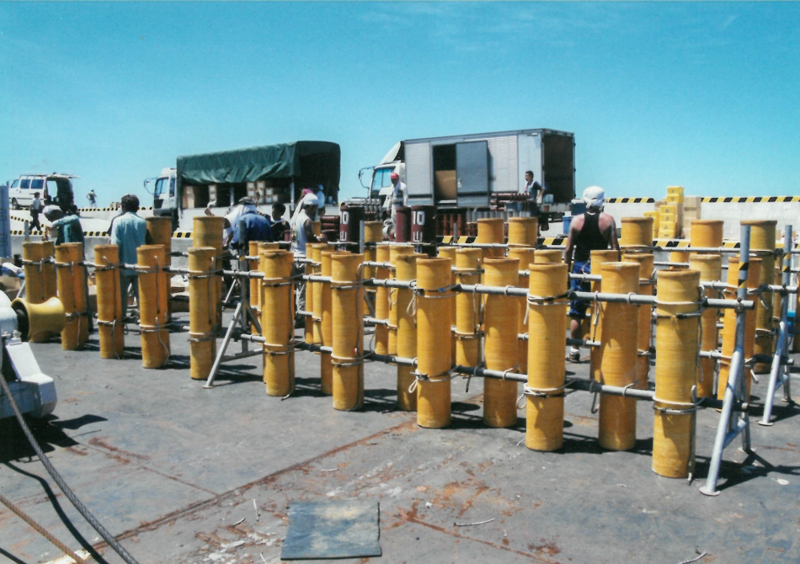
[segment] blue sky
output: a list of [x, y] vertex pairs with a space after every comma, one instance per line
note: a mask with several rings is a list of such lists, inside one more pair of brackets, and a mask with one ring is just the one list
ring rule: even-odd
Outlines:
[[176, 156], [304, 139], [335, 141], [342, 146], [341, 188], [345, 195], [360, 195], [357, 169], [376, 163], [399, 139], [544, 127], [576, 133], [577, 190], [598, 183], [612, 196], [664, 196], [667, 185], [683, 185], [689, 195], [797, 195], [800, 166], [800, 3], [545, 3], [288, 2], [204, 3], [1, 3], [0, 9], [0, 182], [30, 171], [74, 172], [78, 197], [93, 187], [103, 204], [132, 191], [148, 201], [141, 182], [175, 163]]

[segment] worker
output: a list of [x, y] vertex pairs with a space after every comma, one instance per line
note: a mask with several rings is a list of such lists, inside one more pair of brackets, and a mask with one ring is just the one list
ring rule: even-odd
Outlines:
[[290, 227], [288, 221], [282, 218], [286, 210], [286, 206], [282, 203], [278, 202], [272, 206], [271, 217], [271, 221], [272, 241], [284, 241], [286, 233], [290, 231]]
[[37, 229], [41, 230], [42, 228], [39, 220], [39, 216], [43, 209], [43, 204], [39, 197], [40, 193], [38, 191], [34, 193], [34, 198], [31, 204], [30, 209], [30, 215], [32, 219], [30, 225], [31, 230], [33, 229]]
[[242, 198], [239, 203], [242, 207], [242, 211], [233, 227], [233, 237], [231, 243], [231, 248], [237, 250], [241, 253], [247, 254], [249, 242], [254, 241], [272, 241], [271, 224], [270, 220], [266, 217], [258, 213], [256, 206], [251, 198]]
[[390, 217], [395, 228], [397, 224], [396, 216], [397, 214], [397, 208], [405, 206], [406, 196], [406, 187], [405, 183], [401, 182], [399, 174], [396, 172], [392, 172], [390, 177], [393, 188], [391, 198], [387, 197], [383, 207], [389, 209], [390, 213]]
[[[591, 251], [611, 248], [619, 252], [615, 220], [611, 215], [603, 211], [605, 192], [600, 186], [590, 186], [584, 190], [583, 199], [586, 206], [586, 212], [572, 218], [566, 245], [565, 258], [569, 272], [576, 274], [591, 274], [590, 262]], [[570, 320], [570, 334], [572, 339], [579, 339], [581, 323], [585, 318], [589, 303], [584, 300], [573, 299], [570, 303], [569, 314]], [[570, 279], [569, 286], [570, 291], [590, 291], [589, 281]], [[572, 345], [567, 359], [575, 363], [580, 361], [580, 350]]]
[[55, 244], [59, 245], [63, 243], [79, 243], [84, 244], [84, 236], [77, 209], [74, 205], [69, 206], [66, 211], [57, 206], [51, 205], [43, 210], [43, 214], [50, 225], [48, 230], [51, 237], [55, 236]]
[[[292, 247], [295, 259], [303, 259], [306, 255], [306, 245], [310, 242], [323, 242], [324, 238], [316, 236], [313, 231], [313, 218], [316, 214], [319, 202], [316, 196], [312, 193], [305, 195], [301, 201], [301, 210], [295, 219], [293, 224]], [[305, 284], [297, 278], [306, 272], [304, 262], [295, 261], [292, 274], [297, 281], [296, 292], [296, 312], [305, 311], [306, 298], [305, 293]], [[297, 315], [295, 319], [295, 327], [302, 327], [305, 321], [303, 316]]]
[[97, 196], [94, 190], [92, 189], [87, 193], [86, 197], [89, 201], [92, 207], [96, 206], [96, 200]]
[[[147, 228], [145, 219], [136, 214], [139, 209], [139, 198], [133, 194], [127, 194], [121, 198], [121, 206], [122, 214], [114, 218], [111, 229], [110, 243], [118, 246], [120, 264], [138, 264], [137, 249], [147, 242]], [[138, 306], [138, 275], [136, 270], [120, 268], [120, 285], [122, 300], [122, 316], [126, 318], [129, 298], [132, 295]]]

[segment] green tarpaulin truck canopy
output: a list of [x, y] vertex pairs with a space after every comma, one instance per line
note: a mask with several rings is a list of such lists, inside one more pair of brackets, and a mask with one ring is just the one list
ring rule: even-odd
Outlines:
[[337, 189], [340, 177], [340, 146], [335, 143], [320, 141], [298, 141], [290, 143], [279, 144], [220, 152], [177, 157], [177, 174], [179, 185], [204, 184], [234, 184], [269, 179], [282, 179], [291, 178], [310, 185], [322, 184], [329, 189]]

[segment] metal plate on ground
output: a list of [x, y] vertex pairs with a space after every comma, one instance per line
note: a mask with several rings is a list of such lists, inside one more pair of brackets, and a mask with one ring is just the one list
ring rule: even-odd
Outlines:
[[289, 527], [281, 552], [281, 560], [352, 558], [381, 556], [379, 518], [379, 502], [350, 500], [333, 500], [320, 502], [294, 502], [289, 507]]

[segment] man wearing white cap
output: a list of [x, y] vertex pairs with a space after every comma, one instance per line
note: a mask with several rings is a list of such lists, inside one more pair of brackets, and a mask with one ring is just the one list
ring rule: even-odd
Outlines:
[[[605, 192], [600, 186], [590, 186], [584, 190], [583, 199], [586, 206], [586, 212], [572, 218], [566, 246], [565, 259], [568, 265], [568, 270], [576, 274], [590, 274], [590, 258], [592, 250], [602, 250], [610, 248], [619, 251], [619, 245], [617, 240], [615, 220], [611, 215], [602, 211], [604, 203]], [[571, 300], [569, 310], [570, 322], [570, 334], [573, 339], [579, 339], [581, 322], [585, 318], [588, 304], [585, 300]], [[590, 284], [586, 281], [571, 279], [569, 283], [569, 291], [590, 291]], [[580, 350], [572, 345], [568, 358], [572, 362], [578, 362], [580, 358]]]

